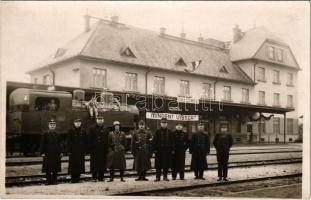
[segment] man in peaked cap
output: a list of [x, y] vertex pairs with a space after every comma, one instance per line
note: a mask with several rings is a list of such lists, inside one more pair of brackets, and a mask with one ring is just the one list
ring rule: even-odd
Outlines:
[[231, 148], [233, 141], [231, 134], [227, 132], [227, 127], [221, 127], [220, 129], [220, 133], [217, 133], [214, 139], [213, 144], [215, 146], [216, 150], [218, 166], [218, 180], [216, 181], [222, 181], [220, 180], [227, 181], [228, 181], [227, 177], [228, 173], [228, 164], [230, 148]]
[[189, 144], [188, 135], [187, 133], [183, 132], [183, 126], [181, 123], [177, 123], [175, 128], [177, 129], [174, 132], [174, 139], [175, 147], [174, 149], [175, 153], [173, 154], [172, 163], [172, 179], [175, 180], [177, 176], [177, 174], [178, 172], [181, 180], [185, 179], [184, 178], [185, 160], [186, 155], [185, 153], [188, 148]]
[[134, 156], [134, 166], [133, 166], [135, 170], [138, 174], [138, 178], [134, 180], [136, 181], [149, 181], [146, 177], [146, 173], [151, 167], [151, 163], [150, 159], [152, 155], [151, 147], [152, 139], [152, 134], [146, 128], [144, 120], [140, 120], [138, 126], [138, 130], [135, 130], [133, 134], [131, 143], [133, 156]]
[[102, 114], [98, 114], [97, 118], [96, 119], [96, 124], [89, 129], [89, 147], [91, 158], [90, 166], [93, 179], [93, 181], [104, 181], [104, 174], [106, 170], [106, 165], [108, 150], [108, 132], [106, 128], [104, 126], [104, 118]]
[[85, 172], [85, 161], [84, 157], [86, 149], [86, 132], [84, 128], [82, 126], [82, 120], [78, 117], [76, 117], [73, 123], [73, 127], [68, 131], [67, 140], [67, 145], [69, 157], [69, 163], [68, 172], [71, 176], [71, 182], [74, 183], [78, 183], [80, 180], [80, 175]]
[[126, 168], [125, 152], [126, 140], [125, 134], [124, 132], [120, 130], [120, 122], [118, 121], [114, 121], [113, 123], [114, 129], [109, 133], [108, 140], [109, 150], [107, 162], [107, 166], [110, 170], [110, 178], [109, 182], [112, 182], [114, 179], [114, 173], [115, 169], [119, 169], [120, 171], [120, 178], [122, 182], [126, 182], [123, 178], [124, 174], [124, 171]]
[[61, 148], [61, 144], [60, 138], [56, 132], [56, 122], [54, 119], [50, 119], [48, 123], [48, 132], [44, 133], [43, 134], [41, 138], [40, 149], [40, 153], [43, 157], [43, 161], [42, 172], [46, 173], [46, 177], [47, 183], [45, 183], [49, 185], [53, 184], [57, 184], [57, 176], [58, 172], [61, 172], [61, 155], [62, 157]]
[[190, 154], [192, 154], [191, 165], [191, 169], [194, 170], [195, 175], [195, 179], [200, 179], [204, 180], [204, 170], [207, 169], [207, 155], [209, 154], [210, 150], [210, 139], [208, 134], [204, 132], [204, 122], [200, 121], [197, 126], [197, 132], [193, 134], [191, 139], [190, 146]]
[[174, 152], [174, 137], [172, 132], [167, 127], [167, 118], [163, 117], [160, 122], [161, 128], [157, 130], [154, 136], [153, 143], [153, 150], [155, 153], [155, 160], [156, 176], [156, 180], [154, 181], [160, 181], [161, 175], [163, 170], [163, 180], [168, 181], [169, 181], [167, 177], [168, 173], [168, 169], [171, 167], [171, 163], [172, 155]]

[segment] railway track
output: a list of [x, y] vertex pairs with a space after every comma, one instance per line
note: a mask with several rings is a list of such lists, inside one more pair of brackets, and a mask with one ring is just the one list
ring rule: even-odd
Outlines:
[[252, 182], [269, 180], [278, 179], [301, 177], [303, 173], [296, 173], [292, 174], [284, 175], [270, 176], [266, 177], [254, 178], [239, 180], [225, 182], [207, 183], [198, 184], [194, 185], [180, 186], [170, 188], [150, 189], [142, 191], [127, 192], [125, 193], [117, 194], [117, 196], [152, 196], [152, 194], [161, 193], [169, 193], [179, 191], [183, 191], [201, 188], [210, 187], [208, 188], [213, 187], [227, 185], [239, 184], [244, 183], [248, 183]]
[[[263, 151], [245, 152], [236, 152], [232, 151], [231, 150], [230, 155], [237, 155], [254, 154], [262, 154], [281, 153], [297, 153], [301, 152], [302, 154], [302, 150], [287, 150], [285, 151]], [[18, 166], [37, 165], [41, 165], [42, 163], [42, 159], [39, 157], [33, 157], [41, 160], [20, 161], [6, 161], [6, 166]], [[126, 154], [126, 159], [129, 160], [133, 159], [133, 156], [130, 154]], [[65, 159], [64, 157], [61, 161], [63, 163], [68, 163], [68, 158], [67, 155]], [[216, 153], [214, 152], [210, 154], [208, 155], [210, 156], [216, 156]], [[85, 160], [86, 161], [90, 161], [90, 159], [88, 155]], [[25, 157], [20, 157], [23, 158]]]
[[[255, 167], [256, 166], [274, 165], [287, 164], [302, 163], [302, 158], [300, 157], [301, 158], [279, 159], [269, 160], [249, 161], [233, 162], [229, 162], [229, 168]], [[36, 185], [45, 183], [45, 175], [41, 174], [40, 175], [26, 176], [22, 176], [6, 177], [6, 187], [21, 186]], [[63, 183], [65, 182], [69, 182], [70, 178], [67, 173], [61, 173], [58, 177], [58, 181]], [[133, 177], [137, 176], [136, 172], [131, 169], [129, 169], [125, 171], [125, 177]], [[217, 163], [211, 163], [209, 164], [208, 165], [208, 170], [217, 170]], [[84, 181], [87, 181], [91, 179], [90, 175], [90, 171], [85, 174], [89, 176], [84, 177], [80, 178]], [[155, 175], [155, 169], [151, 169], [148, 173], [149, 177], [151, 175]], [[191, 166], [187, 165], [185, 171], [185, 172], [189, 172], [190, 171], [190, 167]], [[119, 177], [118, 173], [115, 177]], [[106, 179], [109, 176], [105, 176]]]

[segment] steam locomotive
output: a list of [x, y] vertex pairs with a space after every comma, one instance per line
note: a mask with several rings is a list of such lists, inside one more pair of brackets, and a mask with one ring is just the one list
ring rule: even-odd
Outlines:
[[[130, 139], [132, 130], [136, 128], [138, 119], [138, 110], [136, 106], [124, 104], [117, 99], [112, 92], [104, 91], [86, 91], [79, 89], [75, 89], [70, 92], [66, 91], [41, 89], [21, 87], [8, 91], [7, 106], [6, 139], [7, 152], [19, 152], [26, 156], [35, 154], [38, 150], [42, 133], [47, 130], [48, 120], [52, 118], [56, 120], [57, 124], [57, 131], [61, 136], [63, 146], [65, 147], [66, 134], [73, 125], [73, 121], [77, 116], [82, 119], [84, 127], [88, 127], [94, 124], [95, 120], [90, 115], [87, 96], [91, 95], [96, 100], [95, 104], [99, 114], [104, 115], [105, 121], [105, 126], [111, 127], [113, 121], [117, 120], [121, 122], [122, 128], [126, 133], [129, 141]], [[49, 104], [52, 102], [56, 105], [54, 110], [49, 109]]]

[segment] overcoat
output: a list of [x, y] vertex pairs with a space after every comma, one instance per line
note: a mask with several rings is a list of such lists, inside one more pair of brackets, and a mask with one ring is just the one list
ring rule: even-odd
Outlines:
[[166, 128], [167, 129], [159, 128], [155, 133], [153, 140], [153, 150], [155, 153], [155, 168], [158, 169], [167, 169], [171, 167], [171, 164], [172, 154], [174, 150], [174, 138], [173, 134], [170, 130]]
[[208, 134], [201, 132], [197, 132], [192, 135], [190, 146], [190, 153], [192, 154], [191, 165], [191, 169], [196, 170], [202, 170], [207, 169], [207, 155], [209, 154], [210, 150], [210, 139]]
[[138, 173], [147, 171], [147, 170], [151, 168], [151, 163], [150, 159], [152, 155], [151, 147], [152, 141], [152, 135], [149, 131], [145, 130], [142, 130], [138, 129], [140, 130], [135, 130], [133, 134], [131, 144], [132, 142], [132, 151], [134, 158], [134, 163], [133, 167]]
[[89, 134], [88, 132], [89, 138], [89, 143], [88, 147], [90, 152], [90, 168], [91, 172], [105, 172], [106, 170], [108, 147], [108, 133], [105, 127], [96, 125], [89, 129]]
[[184, 171], [185, 165], [185, 153], [189, 146], [188, 134], [182, 131], [177, 131], [177, 129], [174, 133], [174, 142], [175, 144], [174, 153], [172, 156], [172, 169], [176, 171]]
[[85, 172], [85, 158], [84, 158], [86, 150], [86, 132], [84, 128], [73, 128], [68, 131], [67, 144], [68, 151], [69, 155], [69, 160], [68, 173], [71, 174], [80, 174]]
[[117, 131], [113, 131], [109, 132], [108, 140], [109, 150], [107, 161], [107, 168], [112, 169], [118, 169], [122, 170], [126, 169], [125, 150], [126, 142], [125, 133], [121, 131], [115, 132]]
[[41, 154], [46, 154], [43, 158], [42, 173], [48, 172], [61, 172], [61, 149], [60, 138], [58, 134], [54, 132], [48, 132], [46, 133], [45, 133], [41, 136], [40, 151]]
[[219, 133], [215, 136], [213, 143], [214, 147], [215, 146], [217, 154], [218, 153], [229, 153], [230, 149], [232, 145], [232, 138], [231, 134]]

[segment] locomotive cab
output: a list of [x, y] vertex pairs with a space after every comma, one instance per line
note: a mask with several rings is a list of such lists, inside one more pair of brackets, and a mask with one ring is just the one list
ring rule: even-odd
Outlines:
[[71, 110], [72, 104], [72, 96], [69, 92], [59, 91], [49, 91], [23, 88], [19, 88], [12, 92], [9, 97], [9, 110], [7, 114], [7, 133], [8, 151], [12, 148], [14, 150], [18, 149], [25, 154], [32, 153], [37, 150], [39, 146], [40, 136], [43, 132], [47, 130], [47, 123], [50, 118], [55, 118], [59, 122], [58, 127], [59, 131], [63, 129], [68, 111]]
[[9, 101], [9, 112], [16, 112], [21, 111], [19, 112], [32, 111], [50, 111], [67, 110], [71, 110], [72, 100], [72, 96], [70, 93], [62, 91], [48, 91], [32, 89], [24, 88], [20, 88], [15, 90], [10, 94]]

